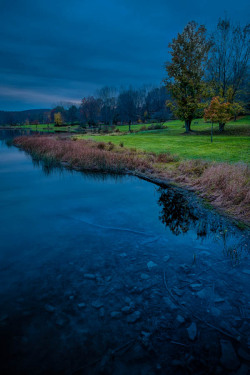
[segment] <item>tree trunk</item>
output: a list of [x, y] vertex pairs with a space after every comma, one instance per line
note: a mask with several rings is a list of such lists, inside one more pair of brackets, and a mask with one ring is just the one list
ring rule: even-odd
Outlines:
[[186, 132], [190, 132], [191, 130], [191, 121], [189, 120], [185, 120], [185, 126]]
[[224, 132], [225, 123], [219, 123], [219, 132]]
[[238, 121], [237, 120], [237, 115], [235, 113], [234, 118], [234, 122]]

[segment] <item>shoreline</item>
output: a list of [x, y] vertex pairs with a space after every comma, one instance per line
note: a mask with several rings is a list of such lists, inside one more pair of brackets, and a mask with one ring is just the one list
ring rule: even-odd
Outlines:
[[[121, 147], [117, 147], [110, 143], [99, 142], [83, 140], [74, 140], [53, 135], [44, 135], [36, 136], [24, 136], [18, 137], [13, 140], [13, 144], [17, 147], [27, 152], [32, 156], [39, 160], [46, 162], [48, 166], [56, 163], [69, 169], [73, 169], [79, 171], [87, 171], [116, 174], [132, 175], [161, 187], [167, 187], [171, 186], [185, 191], [194, 193], [204, 204], [230, 220], [241, 229], [250, 228], [249, 189], [249, 166], [242, 164], [231, 165], [227, 163], [211, 163], [200, 160], [193, 160], [181, 161], [172, 166], [173, 156], [166, 154], [161, 154], [161, 159], [166, 159], [165, 162], [159, 162], [156, 155], [148, 153], [141, 153]], [[223, 190], [223, 184], [227, 188], [228, 181], [223, 181], [223, 177], [232, 182], [231, 190], [233, 187], [232, 195], [240, 191], [240, 187], [237, 178], [242, 177], [246, 178], [243, 184], [244, 189], [239, 196], [236, 197], [237, 204], [231, 200]], [[221, 183], [222, 187], [215, 185], [214, 189], [211, 188], [213, 181], [217, 178]], [[170, 170], [164, 167], [170, 163]], [[204, 179], [206, 186], [201, 186]], [[219, 170], [221, 175], [216, 176]], [[224, 174], [226, 169], [228, 169], [228, 173]]]

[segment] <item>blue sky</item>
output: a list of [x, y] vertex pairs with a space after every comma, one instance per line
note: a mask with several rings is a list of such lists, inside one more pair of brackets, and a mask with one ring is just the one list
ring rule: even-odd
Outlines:
[[105, 85], [118, 87], [130, 85], [139, 86], [146, 84], [159, 85], [164, 77], [164, 63], [168, 58], [168, 44], [175, 35], [182, 30], [188, 21], [194, 20], [207, 26], [208, 30], [215, 28], [219, 17], [227, 16], [235, 22], [247, 23], [249, 16], [249, 6], [247, 1], [228, 1], [202, 0], [179, 1], [157, 0], [152, 1], [132, 0], [49, 0], [16, 0], [12, 2], [8, 0], [1, 0], [0, 25], [1, 44], [0, 57], [0, 110], [19, 110], [33, 108], [49, 108], [60, 102], [78, 102], [84, 96], [95, 93], [99, 88]]

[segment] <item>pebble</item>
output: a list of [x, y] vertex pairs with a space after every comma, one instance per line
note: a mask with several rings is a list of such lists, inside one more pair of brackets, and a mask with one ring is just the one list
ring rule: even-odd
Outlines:
[[140, 319], [141, 315], [142, 314], [138, 311], [135, 311], [135, 312], [128, 316], [127, 318], [127, 322], [130, 323], [134, 323]]
[[97, 301], [92, 302], [91, 306], [92, 304], [92, 308], [93, 307], [97, 309], [101, 309], [99, 308], [103, 307], [103, 303], [102, 302], [97, 300]]
[[157, 267], [157, 264], [152, 261], [149, 261], [147, 264], [148, 269], [151, 270], [156, 267]]
[[240, 362], [238, 358], [230, 341], [224, 340], [220, 340], [221, 350], [221, 355], [220, 362], [222, 365], [224, 367], [229, 370], [235, 370], [240, 366]]
[[176, 319], [178, 323], [179, 322], [181, 324], [183, 324], [185, 322], [185, 318], [183, 316], [179, 315], [178, 314]]
[[170, 260], [170, 256], [169, 255], [165, 255], [167, 256], [164, 256], [163, 260], [164, 262], [168, 262]]
[[126, 314], [128, 314], [132, 312], [133, 310], [133, 306], [131, 305], [127, 306], [126, 306], [121, 309], [122, 312]]
[[105, 315], [105, 310], [102, 306], [102, 309], [101, 307], [99, 311], [99, 315], [102, 319]]
[[44, 307], [47, 312], [53, 313], [55, 311], [55, 307], [51, 305], [47, 304], [44, 306]]
[[238, 371], [237, 370], [236, 375], [249, 375], [249, 368], [246, 364], [242, 364]]
[[83, 303], [78, 303], [78, 307], [81, 308], [85, 308], [86, 306], [86, 304], [82, 302]]
[[94, 274], [86, 273], [88, 274], [84, 274], [84, 278], [91, 280], [95, 280], [96, 279], [96, 275]]
[[193, 341], [194, 341], [197, 335], [197, 327], [195, 322], [192, 322], [190, 326], [187, 329], [188, 335], [190, 340]]
[[250, 275], [250, 270], [249, 269], [245, 269], [241, 271], [243, 272], [242, 273], [249, 275]]
[[148, 275], [144, 273], [143, 272], [140, 276], [142, 280], [145, 280], [149, 279], [149, 275]]
[[200, 291], [202, 288], [202, 284], [200, 283], [193, 283], [189, 285], [190, 289], [194, 291]]
[[113, 311], [115, 312], [111, 312], [110, 316], [112, 317], [110, 318], [117, 319], [121, 317], [121, 313], [117, 311]]
[[246, 352], [244, 349], [240, 348], [239, 347], [238, 354], [239, 356], [247, 361], [249, 361], [250, 363], [250, 353]]

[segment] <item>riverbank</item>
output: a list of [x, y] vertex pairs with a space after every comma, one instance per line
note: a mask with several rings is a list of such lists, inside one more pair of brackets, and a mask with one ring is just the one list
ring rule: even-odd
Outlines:
[[24, 136], [15, 138], [14, 145], [21, 148], [32, 155], [36, 159], [42, 159], [49, 165], [62, 164], [70, 168], [85, 171], [89, 171], [124, 174], [132, 174], [149, 180], [153, 182], [166, 183], [174, 183], [180, 186], [191, 189], [207, 200], [210, 204], [229, 216], [234, 219], [239, 220], [248, 225], [250, 224], [250, 173], [248, 165], [240, 162], [235, 164], [210, 162], [198, 159], [194, 160], [181, 160], [176, 156], [169, 153], [156, 154], [152, 152], [145, 152], [134, 149], [128, 149], [120, 145], [116, 145], [111, 142], [107, 143], [88, 140], [72, 139], [46, 135], [48, 136], [36, 136], [30, 137]]

